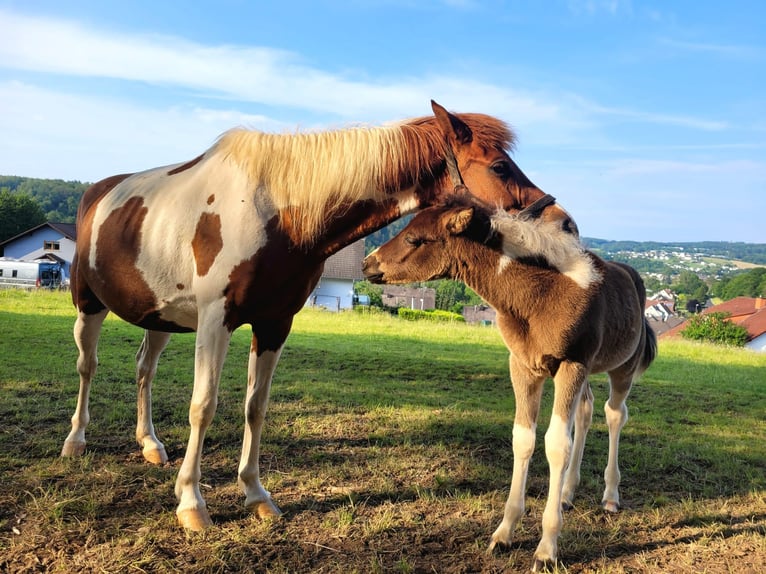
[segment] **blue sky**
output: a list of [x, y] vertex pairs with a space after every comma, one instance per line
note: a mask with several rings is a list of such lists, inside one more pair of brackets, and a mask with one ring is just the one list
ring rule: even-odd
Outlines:
[[766, 243], [766, 3], [761, 1], [695, 2], [603, 0], [519, 1], [440, 0], [184, 1], [70, 1], [0, 0], [0, 174], [93, 181], [112, 175], [191, 159], [210, 146], [221, 132], [238, 124], [277, 133], [382, 123], [428, 114], [432, 97], [450, 110], [483, 112], [500, 117], [513, 126], [520, 138], [514, 157], [530, 178], [572, 212], [584, 236], [618, 240], [692, 241], [716, 240]]

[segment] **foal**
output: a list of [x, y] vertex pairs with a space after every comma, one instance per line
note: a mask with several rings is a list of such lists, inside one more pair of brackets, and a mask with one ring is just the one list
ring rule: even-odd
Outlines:
[[[542, 519], [542, 537], [534, 555], [533, 572], [557, 560], [557, 542], [562, 526], [562, 509], [571, 506], [579, 475], [586, 435], [592, 419], [593, 397], [588, 380], [589, 373], [608, 372], [610, 383], [610, 396], [604, 407], [609, 433], [609, 451], [602, 505], [605, 510], [616, 513], [619, 508], [618, 442], [620, 432], [628, 417], [625, 401], [634, 380], [650, 365], [656, 355], [656, 337], [643, 316], [645, 289], [639, 274], [626, 264], [604, 261], [584, 249], [576, 237], [538, 220], [532, 220], [498, 211], [495, 215], [478, 206], [460, 203], [422, 210], [398, 235], [364, 259], [364, 272], [369, 280], [378, 283], [401, 283], [448, 278], [461, 279], [496, 309], [501, 335], [510, 352], [510, 370], [516, 405], [513, 438], [514, 465], [511, 486], [502, 521], [491, 537], [489, 549], [510, 543], [512, 531], [523, 515], [528, 465], [534, 449], [536, 425], [544, 379], [553, 377], [555, 390], [553, 412], [545, 438], [545, 450], [550, 469], [549, 493]], [[570, 439], [574, 422], [574, 442]]]

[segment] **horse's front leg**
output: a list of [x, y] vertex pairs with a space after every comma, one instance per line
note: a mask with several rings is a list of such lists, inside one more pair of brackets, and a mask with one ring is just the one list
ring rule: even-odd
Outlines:
[[263, 486], [260, 479], [259, 465], [260, 439], [267, 409], [272, 378], [292, 323], [292, 317], [284, 321], [264, 322], [253, 325], [253, 334], [248, 363], [248, 383], [245, 404], [245, 426], [241, 456], [238, 474], [238, 482], [245, 495], [245, 506], [262, 518], [278, 516], [282, 513], [271, 499], [270, 494]]
[[90, 386], [96, 372], [98, 363], [97, 352], [97, 345], [103, 322], [109, 310], [103, 309], [92, 315], [79, 310], [73, 331], [74, 340], [78, 349], [77, 369], [79, 374], [80, 382], [78, 397], [75, 412], [71, 420], [73, 426], [62, 447], [61, 456], [79, 456], [84, 454], [86, 446], [85, 431], [90, 419], [89, 412], [89, 396]]
[[512, 538], [512, 532], [524, 514], [526, 486], [529, 464], [534, 450], [536, 439], [536, 424], [545, 377], [534, 373], [511, 356], [510, 363], [510, 370], [516, 405], [512, 439], [512, 445], [514, 458], [512, 479], [509, 495], [505, 504], [503, 520], [492, 535], [488, 551], [491, 552], [498, 544], [509, 545]]
[[562, 494], [562, 509], [567, 510], [573, 508], [574, 493], [581, 480], [580, 472], [587, 435], [592, 422], [593, 404], [594, 398], [590, 384], [586, 382], [582, 389], [582, 393], [575, 413], [574, 428], [574, 440], [571, 459], [566, 472]]
[[152, 382], [155, 375], [159, 356], [166, 346], [170, 338], [170, 333], [146, 330], [145, 334], [136, 356], [137, 412], [136, 440], [142, 448], [142, 453], [145, 460], [153, 464], [164, 464], [168, 459], [165, 448], [156, 436], [152, 418]]
[[196, 339], [194, 385], [189, 413], [190, 433], [187, 450], [176, 480], [175, 493], [179, 502], [176, 512], [180, 524], [185, 528], [192, 530], [201, 530], [213, 524], [200, 491], [201, 467], [201, 457], [205, 433], [212, 421], [217, 405], [217, 394], [221, 371], [226, 354], [231, 334], [223, 324], [223, 303], [209, 307], [200, 312]]
[[556, 562], [558, 551], [558, 539], [563, 525], [562, 502], [562, 495], [564, 476], [570, 461], [572, 446], [571, 434], [574, 411], [578, 404], [582, 393], [582, 386], [587, 383], [588, 371], [584, 365], [566, 361], [561, 363], [554, 379], [555, 389], [553, 411], [548, 429], [545, 436], [545, 449], [549, 467], [549, 485], [548, 496], [542, 518], [542, 536], [534, 555], [532, 571], [537, 572]]

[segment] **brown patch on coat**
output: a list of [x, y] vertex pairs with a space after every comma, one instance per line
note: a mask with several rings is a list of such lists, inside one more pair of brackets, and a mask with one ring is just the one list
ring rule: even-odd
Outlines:
[[197, 164], [204, 158], [204, 153], [195, 158], [167, 172], [167, 175], [170, 176], [175, 175], [189, 169], [193, 167]]
[[206, 212], [201, 214], [200, 218], [197, 224], [194, 236], [192, 242], [192, 247], [198, 276], [204, 276], [208, 273], [216, 258], [223, 247], [223, 241], [221, 233], [221, 220], [220, 215], [212, 213]]
[[90, 186], [84, 193], [78, 206], [77, 223], [78, 236], [76, 250], [72, 261], [70, 290], [74, 306], [79, 310], [89, 315], [97, 314], [104, 309], [104, 305], [90, 287], [82, 271], [88, 268], [90, 264], [88, 257], [92, 234], [93, 217], [97, 206], [101, 199], [116, 186], [133, 174], [121, 174], [106, 178]]
[[215, 194], [211, 194], [207, 199], [207, 204], [210, 205], [215, 201]]
[[89, 287], [99, 294], [99, 298], [108, 308], [127, 321], [147, 329], [172, 332], [185, 332], [193, 330], [161, 318], [155, 294], [146, 282], [141, 272], [136, 265], [141, 249], [141, 230], [148, 210], [142, 197], [133, 197], [108, 215], [99, 229], [95, 264], [79, 272], [88, 278]]
[[288, 233], [281, 229], [279, 215], [268, 221], [265, 227], [267, 242], [249, 258], [242, 261], [234, 267], [229, 275], [229, 281], [224, 290], [225, 306], [224, 323], [231, 332], [243, 324], [252, 324], [254, 337], [251, 349], [259, 355], [266, 351], [275, 351], [281, 347], [288, 334], [293, 315], [302, 308], [319, 279], [324, 266], [324, 258], [313, 252], [308, 252], [297, 247]]

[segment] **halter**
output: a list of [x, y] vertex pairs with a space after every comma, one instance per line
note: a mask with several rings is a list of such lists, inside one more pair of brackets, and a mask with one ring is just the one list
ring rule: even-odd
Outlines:
[[[466, 185], [465, 185], [458, 167], [451, 144], [447, 144], [445, 156], [446, 165], [453, 187], [453, 193], [470, 193]], [[517, 217], [522, 220], [538, 219], [546, 207], [555, 203], [555, 197], [549, 194], [545, 194], [531, 204], [519, 211]]]

